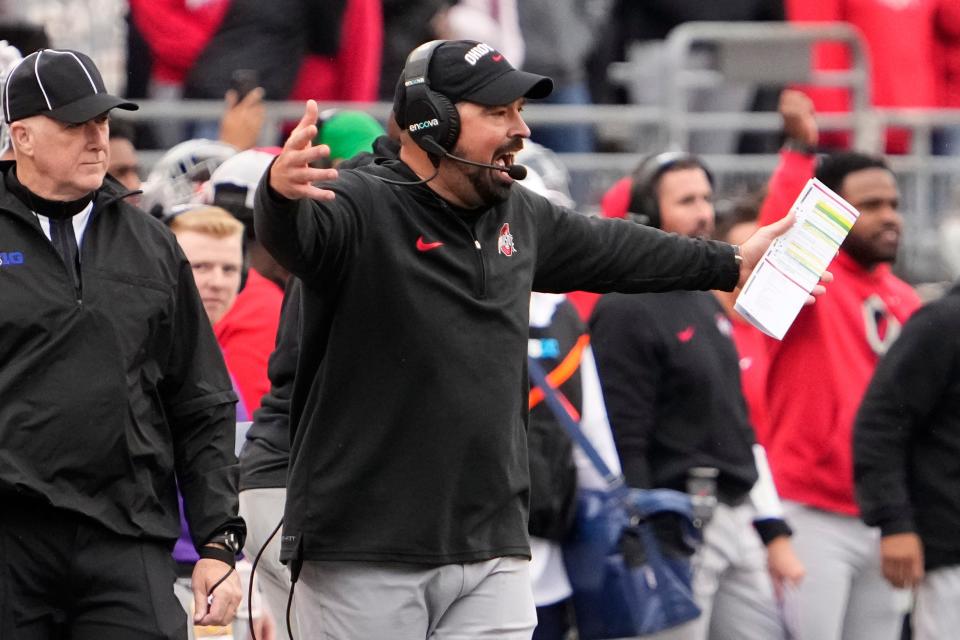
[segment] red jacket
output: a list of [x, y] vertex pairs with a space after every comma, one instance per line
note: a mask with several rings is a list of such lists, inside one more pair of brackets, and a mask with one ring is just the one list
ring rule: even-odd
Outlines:
[[[859, 513], [853, 496], [852, 429], [855, 415], [880, 355], [898, 335], [900, 327], [921, 302], [910, 286], [893, 275], [888, 264], [879, 265], [869, 272], [841, 250], [830, 267], [835, 279], [827, 288], [827, 293], [813, 305], [803, 309], [782, 341], [767, 339], [770, 359], [766, 386], [768, 413], [767, 449], [775, 482], [782, 497], [829, 511], [852, 515]], [[767, 225], [783, 216], [813, 172], [813, 159], [795, 152], [783, 152], [781, 162], [771, 179], [768, 196], [761, 211], [760, 224]]]
[[181, 84], [201, 52], [217, 29], [229, 5], [229, 0], [211, 0], [193, 8], [188, 8], [185, 0], [130, 0], [130, 15], [135, 25], [146, 41], [152, 54], [152, 77], [168, 84]]
[[383, 41], [383, 27], [380, 0], [348, 0], [344, 13], [339, 51], [335, 58], [307, 54], [302, 63], [289, 100], [300, 100], [372, 102], [377, 100], [380, 77], [381, 54]]
[[[939, 105], [942, 79], [937, 72], [937, 41], [938, 21], [949, 17], [945, 12], [942, 19], [938, 13], [941, 2], [948, 4], [958, 0], [786, 0], [787, 16], [793, 22], [847, 21], [862, 32], [870, 58], [872, 104], [879, 107], [934, 107]], [[804, 88], [813, 99], [818, 113], [848, 111], [850, 106], [849, 94], [844, 88]], [[838, 44], [818, 45], [814, 53], [814, 67], [820, 70], [849, 69], [850, 61], [843, 46]], [[887, 152], [906, 153], [909, 143], [908, 131], [892, 130], [888, 133]], [[828, 134], [823, 141], [844, 144], [844, 140]]]
[[251, 268], [244, 288], [238, 296], [235, 303], [223, 318], [214, 325], [214, 333], [223, 353], [228, 368], [241, 392], [242, 399], [250, 416], [259, 407], [262, 396], [269, 390], [270, 384], [267, 374], [268, 359], [274, 348], [283, 296], [283, 290]]
[[766, 382], [769, 369], [769, 357], [766, 341], [766, 336], [738, 315], [732, 313], [730, 317], [733, 330], [733, 338], [739, 358], [741, 386], [747, 406], [750, 421], [754, 428], [757, 442], [765, 447], [768, 445], [769, 425], [766, 395]]

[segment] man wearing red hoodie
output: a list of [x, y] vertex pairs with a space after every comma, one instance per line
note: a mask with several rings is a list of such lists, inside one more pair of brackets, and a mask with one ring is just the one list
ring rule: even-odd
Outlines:
[[920, 303], [910, 286], [892, 274], [890, 267], [897, 253], [902, 224], [896, 179], [882, 159], [855, 153], [828, 155], [818, 162], [811, 151], [819, 138], [811, 100], [799, 91], [784, 91], [780, 107], [789, 141], [769, 184], [769, 194], [761, 209], [760, 224], [767, 224], [785, 215], [805, 183], [814, 174], [861, 213], [830, 267], [835, 279], [823, 304], [803, 309], [781, 343], [769, 340], [770, 360], [766, 389], [769, 413], [768, 453], [776, 485], [785, 501], [786, 514], [795, 530], [793, 545], [809, 573], [793, 596], [802, 639], [825, 640], [893, 640], [900, 635], [900, 613], [896, 605], [896, 591], [882, 578], [879, 531], [860, 522], [853, 492], [852, 429], [855, 414], [879, 358], [899, 335], [901, 326]]

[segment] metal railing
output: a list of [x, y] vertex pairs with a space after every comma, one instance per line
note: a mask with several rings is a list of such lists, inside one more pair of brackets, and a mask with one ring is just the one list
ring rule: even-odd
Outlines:
[[[730, 78], [736, 82], [785, 84], [789, 82], [847, 87], [853, 96], [851, 113], [817, 115], [820, 130], [850, 130], [857, 149], [878, 153], [886, 127], [899, 126], [912, 132], [910, 154], [889, 158], [902, 190], [902, 209], [907, 224], [900, 271], [913, 282], [947, 277], [940, 259], [938, 225], [960, 207], [960, 132], [955, 156], [933, 156], [930, 138], [934, 129], [960, 129], [960, 110], [906, 109], [876, 109], [869, 106], [869, 62], [859, 32], [845, 24], [790, 25], [782, 23], [687, 23], [672, 31], [665, 44], [665, 63], [660, 71], [663, 101], [651, 105], [528, 105], [523, 113], [529, 125], [593, 124], [603, 142], [623, 152], [558, 154], [571, 173], [575, 198], [584, 211], [594, 210], [603, 192], [650, 153], [669, 148], [684, 148], [693, 132], [779, 132], [782, 122], [777, 112], [691, 112], [686, 96], [691, 90], [721, 86]], [[762, 186], [777, 163], [777, 155], [737, 155], [730, 153], [709, 153], [702, 156], [717, 177], [720, 196]], [[168, 102], [142, 101], [140, 110], [123, 116], [160, 125], [189, 121], [217, 122], [224, 111], [221, 101], [190, 101]], [[847, 72], [813, 72], [810, 65], [811, 47], [820, 42], [840, 42], [850, 49], [853, 69]], [[277, 144], [285, 123], [298, 122], [304, 110], [302, 102], [268, 102], [267, 119], [260, 143], [265, 145]], [[325, 103], [320, 104], [321, 110], [331, 108], [362, 109], [384, 122], [390, 114], [391, 103]], [[691, 56], [709, 46], [714, 68], [690, 68]], [[631, 66], [621, 64], [612, 68], [610, 74], [630, 83]], [[148, 168], [162, 152], [144, 151], [141, 160]]]

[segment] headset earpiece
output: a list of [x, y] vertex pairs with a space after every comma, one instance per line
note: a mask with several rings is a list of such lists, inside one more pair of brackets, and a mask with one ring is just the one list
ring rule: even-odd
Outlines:
[[433, 53], [446, 40], [435, 40], [417, 47], [407, 58], [401, 78], [404, 95], [402, 108], [403, 122], [398, 123], [405, 127], [416, 144], [430, 153], [435, 153], [422, 142], [428, 136], [449, 152], [453, 149], [459, 136], [460, 128], [459, 114], [453, 102], [445, 96], [432, 90], [429, 84], [429, 66]]

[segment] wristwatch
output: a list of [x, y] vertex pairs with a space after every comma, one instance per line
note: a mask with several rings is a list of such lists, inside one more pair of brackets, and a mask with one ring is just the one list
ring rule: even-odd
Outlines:
[[236, 560], [236, 556], [241, 550], [241, 541], [239, 536], [235, 530], [227, 529], [210, 538], [199, 550], [199, 554], [201, 558], [214, 559], [222, 561], [234, 567]]
[[738, 268], [742, 265], [743, 259], [740, 246], [736, 244], [732, 245], [734, 253], [734, 259], [736, 264]]

